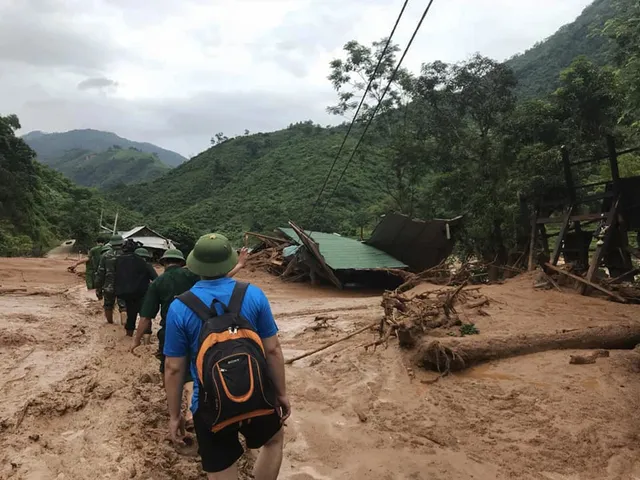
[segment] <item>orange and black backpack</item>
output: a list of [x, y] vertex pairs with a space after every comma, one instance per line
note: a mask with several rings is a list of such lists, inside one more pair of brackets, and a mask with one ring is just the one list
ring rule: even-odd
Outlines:
[[[209, 425], [212, 432], [217, 432], [228, 426], [233, 425], [252, 418], [271, 414], [275, 412], [275, 390], [268, 373], [268, 366], [262, 342], [255, 329], [240, 313], [243, 300], [249, 284], [236, 282], [228, 307], [215, 298], [209, 308], [191, 291], [185, 292], [177, 297], [201, 319], [203, 323], [199, 339], [199, 346], [196, 358], [196, 367], [199, 386], [199, 415]], [[216, 309], [216, 303], [220, 303], [223, 313], [219, 315]]]

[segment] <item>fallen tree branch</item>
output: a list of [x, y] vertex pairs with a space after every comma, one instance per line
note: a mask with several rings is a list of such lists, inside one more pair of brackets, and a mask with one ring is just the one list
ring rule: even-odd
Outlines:
[[544, 263], [545, 267], [569, 277], [582, 283], [590, 287], [594, 288], [611, 297], [622, 303], [627, 303], [626, 299], [616, 293], [612, 292], [597, 284], [589, 281], [579, 276], [573, 274], [553, 265], [549, 263]]
[[570, 349], [631, 349], [640, 343], [640, 324], [630, 324], [590, 327], [582, 329], [549, 333], [532, 333], [495, 337], [468, 337], [433, 340], [424, 342], [419, 348], [414, 360], [427, 369], [442, 372], [461, 370], [482, 362], [551, 350]]
[[376, 320], [376, 321], [368, 325], [337, 340], [328, 343], [314, 350], [285, 361], [286, 364], [291, 364], [296, 361], [314, 354], [326, 349], [336, 344], [351, 338], [372, 328], [380, 324], [380, 320]]
[[562, 292], [561, 288], [559, 286], [555, 280], [547, 273], [543, 271], [544, 274], [547, 281], [552, 285], [560, 292]]
[[378, 339], [363, 346], [366, 352], [371, 347], [373, 347], [375, 352], [376, 347], [382, 344], [384, 344], [386, 349], [388, 345], [388, 341], [390, 338], [394, 330], [393, 328], [388, 328], [386, 334], [382, 337]]
[[476, 301], [465, 304], [464, 306], [471, 309], [473, 308], [477, 308], [489, 303], [489, 301], [488, 297], [484, 297]]

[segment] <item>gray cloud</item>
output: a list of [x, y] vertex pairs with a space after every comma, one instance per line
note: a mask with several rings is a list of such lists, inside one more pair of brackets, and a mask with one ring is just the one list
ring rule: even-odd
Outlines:
[[300, 78], [307, 76], [309, 66], [309, 59], [320, 53], [328, 52], [340, 47], [346, 43], [344, 39], [350, 35], [353, 29], [353, 14], [362, 6], [359, 2], [347, 3], [338, 9], [335, 0], [330, 0], [326, 2], [312, 2], [308, 9], [294, 11], [287, 14], [282, 23], [251, 45], [255, 60], [269, 60], [274, 62], [286, 71]]
[[[230, 136], [242, 133], [246, 129], [255, 132], [282, 128], [293, 122], [309, 119], [321, 124], [336, 123], [342, 119], [326, 115], [325, 107], [336, 100], [326, 76], [328, 72], [327, 59], [340, 54], [341, 47], [352, 38], [367, 44], [388, 34], [402, 1], [391, 0], [237, 0], [247, 12], [235, 19], [231, 28], [222, 24], [216, 12], [226, 9], [224, 1], [213, 10], [210, 0], [136, 2], [119, 0], [0, 0], [0, 114], [18, 113], [25, 132], [31, 130], [64, 131], [76, 128], [104, 129], [134, 140], [151, 142], [187, 155], [197, 153], [208, 146], [211, 135], [221, 131]], [[458, 61], [476, 50], [499, 59], [512, 54], [551, 34], [563, 22], [569, 22], [589, 0], [523, 0], [511, 3], [500, 0], [447, 0], [436, 4], [404, 64], [415, 71], [424, 60]], [[264, 2], [273, 15], [265, 25], [281, 20], [262, 35], [246, 29], [234, 36], [232, 28], [245, 25], [253, 7]], [[411, 1], [395, 40], [404, 46], [425, 4]], [[281, 5], [293, 10], [280, 19], [277, 13]], [[264, 32], [259, 20], [253, 19], [258, 32]], [[201, 11], [210, 17], [199, 18]], [[173, 27], [165, 29], [164, 20]]]
[[83, 71], [91, 71], [100, 70], [110, 63], [127, 55], [108, 38], [100, 29], [77, 21], [75, 6], [74, 2], [32, 0], [24, 2], [10, 1], [0, 7], [0, 61], [42, 67], [58, 67]]
[[111, 97], [81, 96], [70, 96], [66, 98], [43, 98], [31, 100], [23, 104], [19, 112], [24, 133], [36, 129], [46, 131], [65, 131], [70, 129], [86, 127], [111, 131], [125, 137], [140, 141], [147, 141], [185, 154], [196, 153], [208, 147], [210, 138], [216, 133], [221, 131], [230, 136], [241, 134], [246, 129], [255, 132], [281, 129], [292, 123], [310, 118], [324, 125], [332, 120], [323, 110], [332, 99], [330, 95], [306, 92], [283, 94], [261, 91], [239, 92], [204, 92], [188, 98], [169, 98], [160, 100], [128, 101]]
[[95, 77], [93, 78], [89, 78], [84, 80], [78, 84], [77, 88], [80, 90], [101, 89], [101, 88], [116, 87], [118, 86], [118, 82], [108, 78], [104, 77]]

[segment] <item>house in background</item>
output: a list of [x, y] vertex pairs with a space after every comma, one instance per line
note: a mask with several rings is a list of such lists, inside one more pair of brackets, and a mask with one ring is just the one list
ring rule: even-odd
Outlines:
[[141, 243], [146, 249], [150, 251], [155, 259], [159, 258], [168, 249], [175, 248], [173, 242], [169, 239], [158, 233], [146, 226], [138, 226], [128, 231], [119, 231], [118, 233], [122, 236], [124, 240], [131, 239]]

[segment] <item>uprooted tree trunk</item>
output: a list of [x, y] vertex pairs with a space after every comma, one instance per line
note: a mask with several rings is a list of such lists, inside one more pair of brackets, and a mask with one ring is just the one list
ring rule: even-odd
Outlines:
[[426, 368], [443, 373], [464, 369], [476, 364], [492, 360], [553, 350], [566, 349], [631, 349], [640, 343], [640, 323], [594, 327], [549, 333], [531, 333], [508, 336], [452, 338], [448, 339], [428, 340], [421, 344], [415, 357], [415, 361]]

